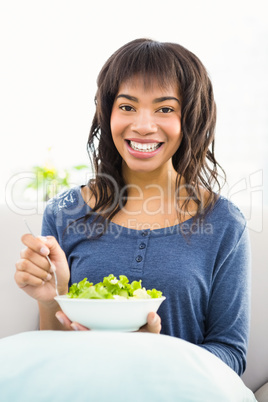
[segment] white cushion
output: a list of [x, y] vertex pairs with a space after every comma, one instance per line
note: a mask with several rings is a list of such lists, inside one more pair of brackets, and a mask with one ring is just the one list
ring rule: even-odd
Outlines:
[[0, 339], [0, 401], [50, 402], [87, 401], [132, 402], [136, 401], [191, 402], [256, 402], [254, 395], [244, 384], [240, 377], [222, 361], [209, 352], [195, 345], [173, 337], [146, 333], [126, 333], [87, 331], [83, 332], [45, 331], [32, 331]]

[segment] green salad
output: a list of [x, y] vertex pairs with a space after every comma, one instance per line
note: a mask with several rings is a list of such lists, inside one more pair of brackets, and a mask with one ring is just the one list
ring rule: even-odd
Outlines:
[[154, 289], [150, 290], [146, 290], [142, 285], [142, 280], [130, 282], [129, 284], [129, 279], [124, 275], [120, 275], [118, 280], [113, 274], [108, 275], [110, 276], [104, 277], [103, 282], [100, 282], [94, 285], [85, 278], [81, 281], [79, 283], [75, 283], [71, 286], [67, 295], [71, 298], [98, 299], [114, 299], [123, 298], [127, 299], [132, 298], [142, 299], [153, 298], [158, 298], [162, 296], [162, 292], [158, 290]]

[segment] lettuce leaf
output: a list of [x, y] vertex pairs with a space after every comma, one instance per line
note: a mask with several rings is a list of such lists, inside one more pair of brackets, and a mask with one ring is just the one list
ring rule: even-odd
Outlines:
[[100, 299], [114, 299], [114, 295], [124, 297], [127, 299], [132, 297], [141, 299], [146, 298], [158, 298], [162, 296], [162, 292], [155, 289], [150, 290], [146, 290], [142, 285], [142, 281], [141, 280], [130, 283], [128, 278], [124, 275], [120, 275], [119, 279], [112, 274], [108, 276], [103, 278], [103, 282], [100, 282], [94, 285], [85, 278], [78, 283], [74, 283], [70, 288], [67, 294], [70, 298]]

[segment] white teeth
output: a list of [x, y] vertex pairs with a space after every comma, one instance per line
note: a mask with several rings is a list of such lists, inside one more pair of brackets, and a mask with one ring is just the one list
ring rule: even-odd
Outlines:
[[162, 143], [140, 143], [132, 141], [129, 142], [129, 143], [132, 149], [143, 152], [151, 152], [157, 149], [161, 144]]

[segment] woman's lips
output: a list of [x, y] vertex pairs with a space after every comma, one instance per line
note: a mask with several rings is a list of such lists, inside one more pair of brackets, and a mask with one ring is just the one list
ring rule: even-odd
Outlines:
[[163, 143], [149, 140], [145, 141], [126, 140], [126, 145], [129, 152], [132, 156], [142, 159], [150, 158], [154, 156], [160, 152], [162, 148]]

